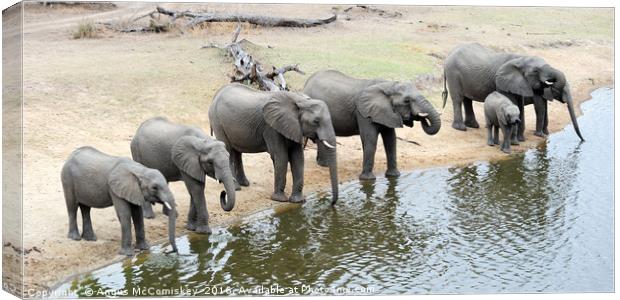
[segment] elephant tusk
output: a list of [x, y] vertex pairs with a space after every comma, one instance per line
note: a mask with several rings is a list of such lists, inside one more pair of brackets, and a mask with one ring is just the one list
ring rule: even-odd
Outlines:
[[554, 83], [555, 82], [548, 81], [544, 81], [545, 84], [549, 85], [553, 85]]
[[429, 114], [427, 113], [418, 113], [418, 116], [423, 117], [425, 118], [429, 116]]
[[169, 203], [165, 202], [162, 203], [166, 206], [167, 209], [172, 210], [172, 208]]
[[332, 149], [335, 149], [336, 147], [330, 144], [325, 140], [322, 141], [325, 146]]

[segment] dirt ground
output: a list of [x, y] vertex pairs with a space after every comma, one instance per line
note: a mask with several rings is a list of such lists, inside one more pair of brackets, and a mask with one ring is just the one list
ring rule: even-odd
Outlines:
[[[23, 235], [25, 255], [25, 288], [46, 289], [73, 274], [87, 271], [119, 258], [120, 228], [113, 208], [92, 211], [93, 223], [98, 238], [97, 242], [73, 241], [67, 238], [67, 215], [60, 180], [60, 169], [68, 155], [77, 147], [90, 145], [110, 154], [130, 157], [129, 141], [140, 123], [151, 116], [165, 116], [174, 121], [209, 128], [207, 110], [215, 91], [227, 82], [232, 63], [219, 50], [200, 48], [210, 42], [222, 45], [230, 40], [235, 24], [212, 24], [200, 29], [161, 34], [99, 32], [95, 39], [72, 39], [72, 34], [81, 21], [121, 22], [154, 9], [155, 3], [129, 3], [101, 9], [27, 7], [24, 20], [24, 100]], [[386, 10], [403, 14], [393, 17], [355, 8], [345, 13], [346, 6], [321, 5], [167, 4], [170, 9], [203, 9], [216, 12], [238, 12], [303, 17], [328, 17], [334, 12], [340, 13], [337, 21], [322, 27], [306, 28], [266, 28], [243, 25], [240, 37], [255, 43], [247, 50], [265, 64], [281, 65], [298, 63], [306, 75], [286, 74], [292, 90], [300, 90], [308, 76], [321, 69], [333, 68], [358, 77], [380, 77], [396, 80], [413, 80], [423, 93], [441, 110], [442, 60], [459, 43], [475, 41], [502, 50], [540, 56], [567, 75], [576, 102], [588, 100], [590, 91], [598, 87], [613, 85], [613, 9], [434, 7], [380, 6]], [[442, 117], [442, 128], [436, 136], [425, 135], [419, 126], [397, 130], [397, 136], [420, 144], [398, 142], [398, 158], [401, 171], [506, 158], [497, 148], [486, 146], [486, 129], [473, 129], [463, 132], [451, 129], [452, 111], [449, 103]], [[273, 184], [272, 166], [267, 153], [244, 155], [245, 168], [252, 185], [238, 192], [236, 209], [228, 213], [221, 210], [216, 197], [223, 188], [213, 181], [208, 181], [206, 191], [211, 225], [215, 226], [279, 204], [269, 200]], [[338, 138], [339, 181], [356, 180], [361, 167], [361, 144], [358, 137]], [[315, 164], [315, 147], [309, 146], [306, 152], [305, 193], [329, 192], [328, 171]], [[184, 228], [189, 199], [183, 184], [176, 181], [171, 187], [179, 205], [178, 235], [186, 234]], [[570, 121], [565, 106], [556, 101], [549, 104], [550, 131], [560, 131]], [[147, 237], [152, 243], [165, 238], [167, 222], [158, 209], [156, 219], [146, 221]], [[532, 106], [526, 109], [527, 141], [514, 149], [518, 152], [536, 146], [542, 139], [532, 134], [535, 119]], [[381, 144], [377, 151], [375, 174], [381, 177], [385, 169], [385, 156]], [[484, 126], [481, 102], [475, 106], [479, 122]]]

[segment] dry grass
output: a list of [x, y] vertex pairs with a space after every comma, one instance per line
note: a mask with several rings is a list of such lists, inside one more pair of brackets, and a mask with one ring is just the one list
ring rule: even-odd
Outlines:
[[73, 39], [87, 39], [96, 38], [98, 37], [98, 33], [101, 29], [91, 20], [82, 20], [77, 26], [72, 35]]

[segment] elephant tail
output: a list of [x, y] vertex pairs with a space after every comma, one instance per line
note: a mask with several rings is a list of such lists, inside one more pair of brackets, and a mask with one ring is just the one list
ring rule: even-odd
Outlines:
[[442, 93], [442, 97], [443, 103], [442, 109], [446, 109], [445, 108], [447, 101], [448, 94], [447, 87], [447, 83], [445, 71], [444, 69], [444, 77], [443, 75], [444, 83], [444, 89]]

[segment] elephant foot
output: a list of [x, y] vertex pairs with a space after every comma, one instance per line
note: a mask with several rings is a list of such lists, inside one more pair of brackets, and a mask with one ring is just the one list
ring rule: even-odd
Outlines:
[[140, 241], [142, 242], [137, 242], [136, 244], [136, 248], [140, 249], [141, 250], [147, 250], [151, 247], [150, 246], [147, 241]]
[[92, 232], [83, 232], [82, 235], [82, 239], [86, 240], [87, 241], [96, 241], [97, 239], [96, 235]]
[[201, 234], [211, 234], [212, 232], [210, 228], [207, 224], [203, 225], [200, 225], [196, 227], [195, 232]]
[[81, 240], [81, 237], [77, 231], [70, 231], [68, 234], [68, 238], [70, 238], [70, 239], [78, 241]]
[[523, 142], [526, 140], [524, 136], [523, 135], [519, 135], [517, 138], [518, 141]]
[[472, 128], [478, 128], [480, 127], [477, 121], [475, 120], [466, 120], [464, 124], [465, 124], [465, 126]]
[[490, 140], [488, 142], [487, 140], [487, 145], [490, 146], [495, 146], [496, 145], [494, 141]]
[[520, 144], [518, 140], [514, 139], [511, 140], [511, 145], [519, 145]]
[[534, 134], [536, 136], [544, 138], [547, 136], [544, 132], [540, 131], [535, 131]]
[[543, 131], [544, 134], [549, 135], [549, 131], [548, 128], [544, 128]]
[[196, 225], [193, 223], [187, 223], [185, 227], [187, 230], [191, 231], [195, 231], [196, 229]]
[[371, 172], [362, 172], [359, 176], [359, 180], [374, 180], [376, 179], [375, 175]]
[[511, 154], [511, 149], [509, 148], [501, 148], [501, 151], [507, 154]]
[[400, 173], [398, 169], [388, 169], [385, 174], [386, 177], [399, 177], [400, 175]]
[[118, 254], [131, 257], [134, 255], [134, 250], [131, 248], [121, 248], [118, 253]]
[[465, 125], [461, 122], [453, 122], [452, 125], [453, 128], [457, 130], [464, 131], [466, 131], [467, 130]]
[[290, 196], [289, 201], [289, 202], [294, 203], [300, 203], [305, 202], [306, 198], [305, 197], [302, 193], [297, 193], [299, 194], [294, 194]]
[[284, 192], [275, 192], [271, 195], [271, 199], [275, 201], [282, 202], [287, 202], [290, 200]]

